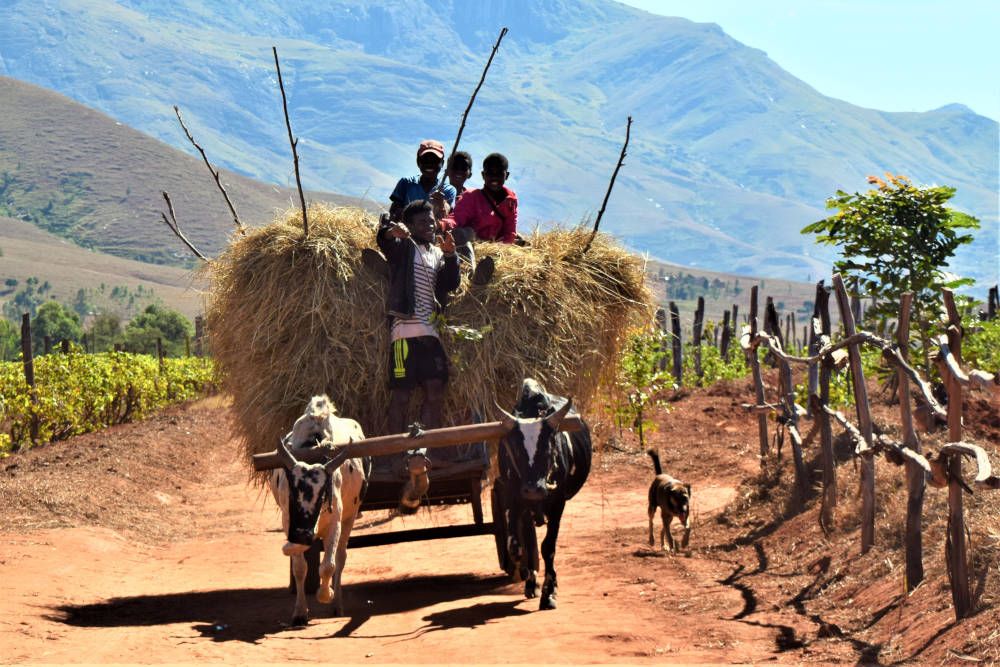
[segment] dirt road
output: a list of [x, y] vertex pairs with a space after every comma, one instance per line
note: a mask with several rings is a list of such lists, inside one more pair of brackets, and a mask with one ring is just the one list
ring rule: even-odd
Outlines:
[[[567, 506], [557, 557], [560, 580], [559, 610], [543, 612], [498, 570], [492, 538], [473, 537], [351, 550], [344, 576], [348, 617], [332, 618], [327, 608], [311, 600], [312, 622], [306, 628], [289, 628], [293, 599], [287, 589], [288, 560], [281, 555], [280, 518], [272, 501], [245, 483], [245, 469], [235, 460], [236, 445], [221, 438], [220, 407], [204, 403], [133, 425], [34, 450], [8, 465], [2, 493], [4, 529], [0, 536], [0, 658], [4, 662], [288, 662], [297, 661], [433, 663], [748, 662], [764, 659], [801, 660], [802, 654], [781, 652], [778, 629], [744, 622], [745, 598], [738, 588], [723, 583], [732, 568], [716, 557], [668, 557], [646, 546], [645, 495], [649, 472], [635, 465], [610, 465], [600, 458], [584, 491]], [[472, 521], [469, 506], [458, 506], [385, 522], [382, 513], [361, 517], [358, 530], [393, 530]], [[694, 510], [702, 527], [731, 499], [739, 471], [731, 470], [731, 483], [692, 478], [696, 489]], [[191, 456], [191, 442], [202, 443], [198, 457]]]

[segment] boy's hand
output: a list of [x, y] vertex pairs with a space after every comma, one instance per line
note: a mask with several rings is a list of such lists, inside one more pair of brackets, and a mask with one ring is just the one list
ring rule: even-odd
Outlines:
[[405, 239], [410, 237], [410, 233], [406, 226], [397, 222], [394, 222], [389, 225], [386, 233], [390, 238], [397, 239]]
[[434, 217], [439, 220], [447, 215], [448, 211], [448, 205], [443, 192], [440, 190], [435, 190], [429, 194], [429, 200], [432, 206], [434, 213]]
[[450, 255], [454, 253], [456, 248], [456, 243], [450, 231], [445, 231], [439, 238], [438, 246], [444, 254]]

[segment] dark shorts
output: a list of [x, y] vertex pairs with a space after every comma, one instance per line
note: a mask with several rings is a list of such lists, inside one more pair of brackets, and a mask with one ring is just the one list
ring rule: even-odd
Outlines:
[[389, 388], [413, 388], [428, 380], [437, 379], [448, 382], [448, 364], [446, 355], [439, 339], [433, 336], [422, 336], [393, 341], [390, 347], [389, 372]]

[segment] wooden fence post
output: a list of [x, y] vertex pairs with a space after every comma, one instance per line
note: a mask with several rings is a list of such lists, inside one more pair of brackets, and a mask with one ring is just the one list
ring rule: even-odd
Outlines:
[[29, 388], [32, 415], [29, 427], [29, 435], [31, 443], [36, 444], [38, 437], [38, 418], [33, 407], [37, 399], [36, 394], [31, 337], [30, 314], [25, 312], [22, 316], [21, 335], [21, 345], [23, 366], [26, 382]]
[[[922, 513], [925, 484], [925, 471], [914, 461], [906, 459], [906, 473], [908, 492], [905, 538], [906, 570], [906, 590], [911, 593], [924, 578], [922, 562]], [[897, 367], [897, 376], [902, 432], [902, 445], [915, 452], [920, 453], [920, 444], [913, 427], [909, 377], [901, 367]], [[907, 292], [901, 295], [901, 300], [896, 333], [899, 352], [905, 361], [909, 362], [909, 327], [913, 293]]]
[[989, 289], [989, 294], [987, 315], [987, 319], [991, 321], [996, 318], [998, 309], [1000, 309], [1000, 286], [996, 285]]
[[51, 354], [51, 339], [49, 335], [43, 335], [43, 354], [47, 355]]
[[115, 353], [116, 352], [123, 352], [123, 344], [121, 343], [114, 343], [113, 348]]
[[720, 355], [723, 360], [728, 360], [728, 353], [731, 340], [730, 319], [730, 313], [728, 310], [723, 313], [723, 320], [720, 347]]
[[681, 387], [683, 379], [682, 352], [681, 331], [681, 327], [678, 307], [675, 302], [670, 301], [669, 305], [672, 333], [671, 339], [672, 339], [673, 374], [677, 387]]
[[160, 370], [162, 371], [164, 367], [164, 357], [162, 341], [161, 337], [157, 337], [156, 342], [156, 353]]
[[[655, 315], [655, 325], [658, 332], [665, 334], [668, 332], [666, 311], [662, 308], [657, 308]], [[666, 356], [665, 354], [659, 358], [658, 366], [660, 371], [665, 371], [667, 362]]]
[[695, 372], [699, 386], [703, 377], [701, 349], [701, 342], [704, 319], [704, 312], [705, 304], [703, 296], [699, 296], [694, 317], [693, 332], [693, 351]]
[[[830, 392], [830, 377], [835, 364], [831, 356], [823, 358], [817, 371], [818, 396], [821, 407], [814, 415], [814, 419], [819, 419], [822, 468], [823, 495], [820, 513], [820, 525], [826, 534], [832, 530], [837, 502], [837, 482], [831, 419], [825, 408], [829, 406]], [[823, 344], [831, 340], [832, 330], [829, 308], [830, 290], [824, 286], [824, 281], [820, 280], [817, 284], [815, 299], [812, 340], [810, 346], [810, 354], [818, 353]]]
[[[962, 468], [962, 456], [956, 453], [948, 455], [948, 493], [949, 511], [947, 527], [946, 555], [956, 619], [966, 618], [972, 610], [963, 509]], [[962, 419], [963, 403], [962, 386], [953, 374], [943, 369], [942, 374], [948, 393], [948, 404], [947, 409], [949, 442], [957, 443], [962, 441]], [[947, 337], [949, 350], [958, 364], [962, 364], [961, 350], [962, 334], [961, 322], [954, 300], [952, 291], [945, 289], [942, 294], [948, 317]]]
[[[777, 355], [771, 355], [777, 364], [779, 371], [779, 393], [782, 410], [781, 419], [788, 430], [792, 448], [797, 496], [799, 503], [804, 502], [808, 489], [807, 475], [802, 454], [802, 441], [798, 429], [798, 420], [794, 398], [794, 387], [790, 364], [784, 359]], [[782, 336], [779, 317], [772, 298], [768, 297], [765, 318], [765, 330], [770, 330], [782, 352], [785, 351], [786, 340]], [[778, 457], [780, 460], [780, 429], [779, 427], [778, 452]]]
[[[756, 405], [764, 405], [765, 400], [763, 383], [758, 355], [756, 347], [752, 345], [747, 352], [747, 360], [752, 372], [755, 390]], [[766, 412], [757, 412], [761, 468], [765, 466], [769, 447], [768, 439], [767, 416]], [[752, 342], [758, 332], [758, 323], [757, 319], [758, 309], [758, 285], [751, 286], [749, 319], [750, 339]]]
[[[875, 499], [875, 468], [873, 454], [873, 432], [867, 393], [862, 366], [859, 343], [848, 346], [849, 362], [853, 380], [853, 388], [859, 428], [868, 448], [861, 456], [860, 490], [862, 497], [861, 553], [865, 555], [874, 543]], [[845, 337], [853, 336], [856, 332], [854, 317], [848, 295], [840, 274], [834, 274], [833, 283], [837, 298], [839, 311], [844, 328]]]
[[199, 357], [203, 356], [204, 318], [200, 315], [195, 317], [194, 325], [195, 323], [195, 355]]
[[70, 353], [70, 342], [67, 338], [60, 341], [60, 349], [61, 353], [66, 354]]
[[731, 311], [731, 316], [730, 320], [733, 333], [735, 334], [739, 331], [738, 326], [738, 313], [739, 311], [738, 304], [733, 303]]

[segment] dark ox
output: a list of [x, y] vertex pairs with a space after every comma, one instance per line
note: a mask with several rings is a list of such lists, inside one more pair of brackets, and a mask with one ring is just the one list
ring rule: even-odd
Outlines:
[[572, 400], [547, 394], [536, 381], [527, 378], [523, 383], [520, 398], [512, 414], [505, 413], [512, 428], [502, 444], [503, 451], [499, 457], [499, 473], [498, 488], [507, 511], [508, 554], [516, 575], [524, 579], [526, 598], [538, 597], [538, 552], [535, 528], [547, 523], [548, 527], [540, 549], [545, 566], [544, 581], [541, 590], [540, 609], [556, 609], [557, 579], [554, 561], [559, 528], [566, 501], [575, 496], [587, 479], [591, 466], [592, 448], [589, 430], [585, 424], [582, 430], [571, 434], [558, 431], [560, 423], [572, 411]]

